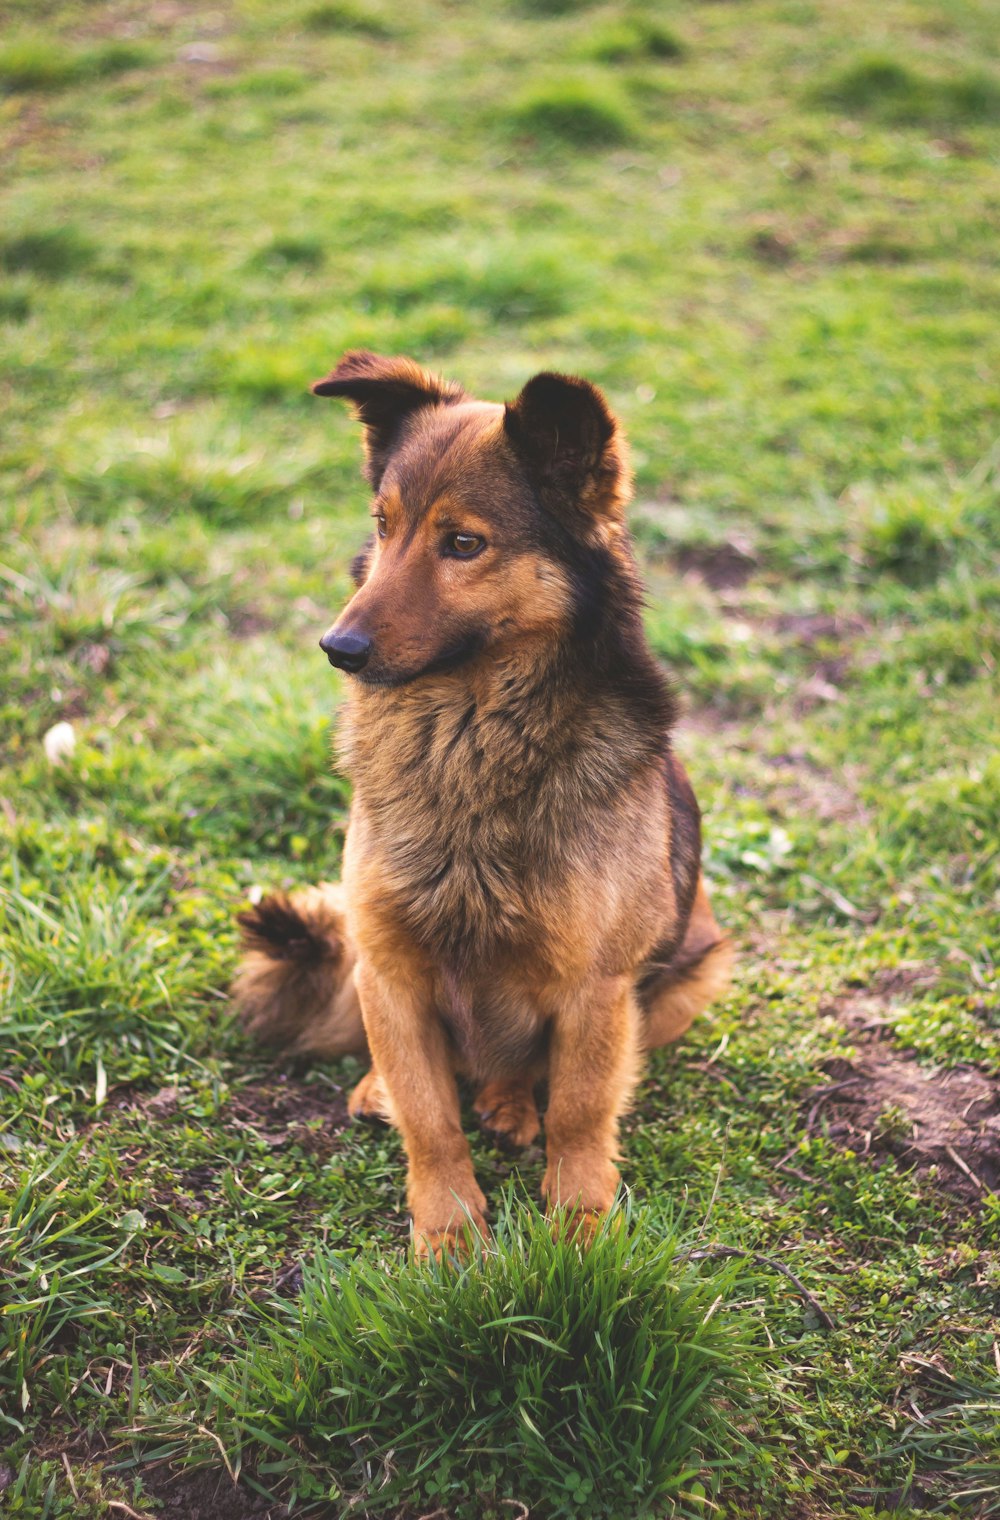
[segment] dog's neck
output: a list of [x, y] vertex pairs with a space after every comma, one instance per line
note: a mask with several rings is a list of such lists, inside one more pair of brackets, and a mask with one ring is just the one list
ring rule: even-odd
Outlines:
[[374, 802], [401, 787], [447, 784], [452, 790], [478, 792], [491, 807], [556, 781], [568, 766], [582, 783], [610, 790], [622, 784], [636, 768], [665, 754], [674, 713], [672, 696], [645, 643], [638, 616], [613, 643], [587, 632], [561, 641], [526, 641], [484, 651], [461, 667], [396, 688], [354, 687], [340, 726], [340, 744], [344, 765], [359, 791]]
[[377, 850], [385, 897], [418, 938], [452, 966], [531, 939], [548, 883], [565, 875], [567, 860], [613, 818], [620, 797], [629, 795], [638, 777], [664, 764], [672, 709], [670, 694], [645, 644], [638, 619], [616, 646], [577, 628], [563, 643], [486, 650], [464, 667], [397, 688], [354, 687], [338, 728], [344, 767], [353, 780], [370, 850]]

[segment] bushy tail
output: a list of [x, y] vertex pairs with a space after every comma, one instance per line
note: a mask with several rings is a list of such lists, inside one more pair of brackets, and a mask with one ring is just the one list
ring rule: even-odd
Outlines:
[[729, 986], [735, 958], [734, 947], [719, 927], [713, 915], [704, 882], [700, 879], [684, 942], [678, 951], [661, 962], [655, 954], [641, 971], [636, 990], [643, 1015], [643, 1041], [647, 1049], [674, 1041], [685, 1033], [696, 1016]]
[[242, 931], [244, 955], [232, 991], [243, 1026], [259, 1041], [281, 1047], [291, 1054], [331, 1058], [350, 1053], [365, 1053], [367, 1046], [354, 979], [355, 952], [346, 931], [341, 884], [323, 883], [288, 894], [272, 893], [237, 918]]
[[638, 988], [639, 1001], [644, 1013], [644, 1044], [650, 1049], [679, 1039], [688, 1029], [696, 1016], [725, 991], [730, 983], [735, 955], [731, 941], [723, 938], [691, 959], [683, 960], [657, 975], [643, 979]]

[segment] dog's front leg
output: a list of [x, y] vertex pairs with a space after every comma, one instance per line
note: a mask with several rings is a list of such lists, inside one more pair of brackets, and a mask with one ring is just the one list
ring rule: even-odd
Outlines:
[[546, 1115], [547, 1163], [542, 1189], [548, 1209], [570, 1207], [577, 1225], [592, 1227], [596, 1217], [608, 1211], [614, 1199], [619, 1179], [616, 1164], [619, 1120], [628, 1103], [637, 1076], [639, 1012], [633, 996], [631, 978], [603, 977], [565, 991], [554, 1013], [549, 1058], [549, 1104]]
[[461, 1128], [459, 1102], [449, 1045], [433, 1000], [429, 978], [404, 964], [389, 973], [368, 963], [359, 964], [357, 979], [364, 1022], [375, 1065], [390, 1097], [394, 1117], [402, 1133], [408, 1160], [408, 1194], [415, 1251], [422, 1256], [447, 1250], [460, 1243], [467, 1218], [484, 1232], [486, 1201], [475, 1179], [468, 1145]]

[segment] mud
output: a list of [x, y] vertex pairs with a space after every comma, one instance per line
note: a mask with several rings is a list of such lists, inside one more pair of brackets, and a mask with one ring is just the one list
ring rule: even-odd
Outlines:
[[808, 1094], [807, 1129], [826, 1134], [836, 1145], [876, 1159], [893, 1157], [898, 1165], [924, 1175], [934, 1168], [937, 1184], [965, 1203], [975, 1205], [1000, 1187], [1000, 1082], [971, 1067], [944, 1069], [925, 1065], [881, 1039], [870, 1038], [854, 1060], [833, 1057], [822, 1065], [830, 1082]]

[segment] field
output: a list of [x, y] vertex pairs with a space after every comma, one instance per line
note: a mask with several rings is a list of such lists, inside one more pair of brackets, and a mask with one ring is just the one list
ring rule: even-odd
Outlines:
[[[1000, 178], [1000, 32], [993, 0], [729, 0], [620, 6], [513, 0], [482, 8], [435, 0], [6, 1], [0, 53], [0, 395], [0, 1510], [15, 1517], [277, 1517], [294, 1491], [299, 1514], [530, 1515], [814, 1517], [1000, 1513], [1000, 678]], [[367, 527], [356, 427], [307, 388], [347, 346], [411, 354], [491, 399], [509, 397], [540, 367], [584, 373], [604, 387], [632, 438], [637, 484], [633, 521], [649, 589], [648, 632], [685, 702], [677, 740], [706, 810], [707, 871], [741, 954], [734, 990], [677, 1048], [654, 1056], [623, 1137], [631, 1216], [584, 1264], [529, 1213], [544, 1163], [472, 1141], [479, 1179], [507, 1224], [499, 1253], [455, 1282], [407, 1265], [401, 1153], [395, 1133], [349, 1126], [344, 1105], [357, 1065], [288, 1068], [246, 1042], [226, 1001], [236, 957], [235, 913], [254, 890], [336, 874], [348, 793], [328, 756], [340, 685], [315, 645], [348, 591], [347, 566]], [[640, 1331], [632, 1321], [563, 1421], [561, 1467], [531, 1377], [553, 1349], [525, 1261], [583, 1318], [594, 1303], [674, 1306], [681, 1371], [691, 1372], [700, 1335], [721, 1372], [678, 1425], [676, 1465], [658, 1426], [662, 1487], [614, 1497], [652, 1428], [622, 1377]], [[522, 1346], [519, 1436], [505, 1423], [513, 1365], [488, 1342], [485, 1291], [511, 1345], [521, 1296], [544, 1330]], [[447, 1452], [405, 1426], [452, 1399], [458, 1439]], [[331, 1367], [362, 1379], [352, 1442]], [[72, 753], [42, 746], [56, 723], [72, 725]], [[471, 1410], [497, 1444], [476, 1453]]]

